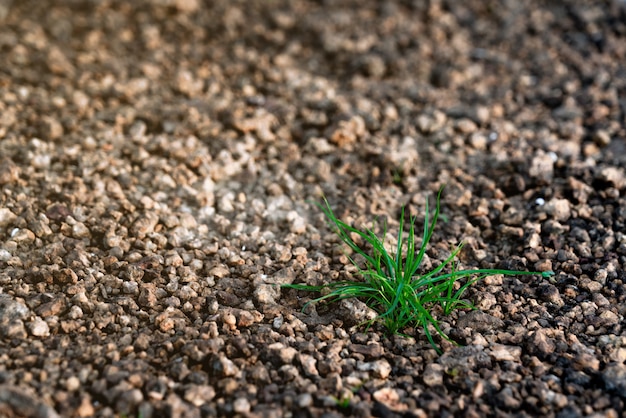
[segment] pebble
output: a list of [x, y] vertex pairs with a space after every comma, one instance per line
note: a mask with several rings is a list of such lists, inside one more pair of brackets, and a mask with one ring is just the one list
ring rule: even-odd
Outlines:
[[357, 366], [357, 369], [361, 371], [371, 371], [376, 378], [384, 379], [388, 378], [391, 373], [392, 369], [390, 364], [385, 360], [377, 360], [377, 361], [362, 363]]
[[2, 158], [0, 161], [0, 185], [4, 185], [16, 182], [19, 178], [21, 169], [9, 158]]
[[362, 354], [367, 358], [372, 359], [378, 358], [382, 356], [384, 352], [383, 348], [379, 343], [374, 342], [366, 345], [362, 344], [350, 344], [348, 347], [351, 352]]
[[59, 121], [52, 117], [43, 117], [40, 126], [40, 134], [43, 139], [51, 141], [56, 140], [62, 137], [64, 133], [63, 127]]
[[520, 359], [522, 352], [522, 348], [518, 346], [511, 346], [496, 344], [489, 348], [488, 353], [494, 360], [499, 361], [509, 361], [516, 362], [520, 361]]
[[566, 199], [552, 199], [546, 203], [543, 207], [546, 213], [553, 217], [556, 221], [562, 222], [567, 221], [571, 216], [570, 202]]
[[443, 384], [443, 378], [444, 368], [440, 364], [434, 363], [429, 363], [426, 367], [422, 375], [423, 383], [430, 387], [438, 386]]
[[11, 233], [11, 239], [15, 242], [19, 244], [26, 245], [32, 244], [35, 240], [36, 236], [33, 232], [25, 228], [15, 228]]
[[300, 364], [303, 370], [305, 375], [309, 377], [314, 377], [320, 375], [316, 367], [317, 361], [313, 356], [306, 354], [298, 353], [297, 356]]
[[314, 400], [312, 395], [308, 393], [304, 393], [299, 395], [296, 397], [296, 404], [301, 408], [310, 408], [313, 404]]
[[383, 404], [390, 406], [395, 406], [400, 400], [400, 396], [397, 391], [391, 388], [383, 388], [374, 392], [372, 396], [375, 400]]
[[5, 262], [9, 261], [12, 257], [12, 253], [5, 249], [0, 249], [0, 262]]
[[43, 318], [47, 318], [53, 316], [57, 316], [66, 309], [67, 303], [66, 299], [63, 297], [58, 297], [50, 301], [42, 304], [34, 310], [36, 313]]
[[554, 340], [552, 338], [548, 337], [547, 332], [543, 329], [538, 329], [531, 334], [528, 343], [529, 351], [545, 357], [549, 354], [553, 353], [556, 347]]
[[239, 397], [233, 402], [233, 410], [235, 413], [242, 414], [247, 414], [251, 411], [251, 407], [250, 403], [247, 398]]
[[6, 208], [0, 208], [0, 228], [5, 228], [12, 224], [17, 218], [17, 214], [16, 216], [10, 209]]
[[550, 155], [542, 152], [538, 152], [532, 159], [528, 171], [529, 176], [533, 178], [543, 182], [548, 183], [553, 180], [554, 174], [554, 162]]
[[23, 320], [29, 315], [30, 311], [24, 304], [15, 300], [11, 297], [4, 294], [0, 294], [0, 337], [7, 338], [13, 338], [24, 337], [26, 334], [25, 328]]
[[197, 407], [199, 407], [211, 401], [215, 398], [216, 394], [215, 390], [212, 386], [208, 385], [199, 385], [191, 384], [185, 389], [183, 397], [186, 401]]
[[482, 368], [492, 368], [491, 356], [485, 351], [483, 346], [477, 345], [467, 345], [469, 346], [456, 347], [442, 354], [437, 361], [446, 370], [452, 370], [456, 369], [463, 370], [476, 370]]
[[36, 337], [46, 337], [50, 335], [50, 330], [48, 325], [45, 321], [38, 317], [34, 317], [36, 318], [29, 324], [29, 329], [31, 334]]
[[457, 321], [457, 328], [470, 328], [477, 332], [492, 331], [501, 328], [505, 323], [500, 319], [478, 310], [474, 310], [459, 317]]
[[233, 361], [227, 358], [223, 355], [219, 355], [217, 359], [213, 363], [213, 368], [220, 376], [225, 377], [229, 377], [236, 376], [240, 372], [239, 370]]
[[270, 345], [268, 347], [274, 358], [281, 364], [291, 364], [298, 353], [296, 349], [292, 347], [286, 347], [281, 343], [277, 342]]
[[521, 406], [522, 402], [518, 393], [513, 393], [513, 389], [510, 387], [506, 387], [500, 391], [496, 396], [496, 400], [504, 409], [509, 410], [517, 410]]
[[626, 398], [626, 365], [617, 363], [611, 363], [605, 367], [605, 369], [601, 372], [601, 376], [607, 390], [612, 391], [622, 398]]
[[157, 214], [152, 212], [147, 212], [139, 217], [133, 224], [130, 230], [131, 234], [135, 235], [139, 239], [144, 239], [148, 233], [153, 232], [155, 227], [158, 223], [159, 219]]

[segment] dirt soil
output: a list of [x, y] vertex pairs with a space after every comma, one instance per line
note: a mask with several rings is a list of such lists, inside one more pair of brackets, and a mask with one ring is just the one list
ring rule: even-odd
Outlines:
[[[0, 9], [0, 417], [340, 417], [506, 417], [624, 417], [626, 397], [626, 198], [626, 2], [622, 0], [391, 0], [387, 1], [187, 0], [1, 0]], [[445, 354], [439, 356], [418, 327], [392, 337], [379, 326], [357, 327], [369, 313], [361, 300], [301, 309], [315, 294], [279, 288], [282, 283], [318, 284], [360, 278], [314, 202], [325, 196], [341, 219], [365, 226], [375, 217], [388, 220], [390, 234], [396, 234], [402, 206], [423, 221], [426, 200], [445, 184], [441, 208], [447, 219], [438, 225], [423, 268], [436, 267], [460, 241], [466, 244], [459, 261], [464, 268], [497, 268], [555, 272], [554, 276], [489, 277], [466, 292], [479, 310], [434, 314], [457, 345], [437, 339]]]

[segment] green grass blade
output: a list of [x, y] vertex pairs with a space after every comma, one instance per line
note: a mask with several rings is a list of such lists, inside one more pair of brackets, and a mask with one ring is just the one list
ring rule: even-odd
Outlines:
[[[445, 260], [431, 271], [419, 275], [419, 270], [440, 215], [442, 187], [437, 194], [435, 210], [431, 218], [428, 198], [425, 205], [424, 228], [420, 245], [416, 247], [415, 232], [416, 218], [406, 214], [402, 207], [394, 254], [390, 254], [385, 247], [387, 223], [383, 225], [381, 239], [376, 233], [376, 219], [370, 229], [358, 229], [338, 219], [327, 200], [323, 200], [324, 205], [316, 203], [326, 216], [334, 231], [345, 245], [353, 252], [347, 257], [362, 277], [362, 281], [341, 281], [318, 286], [299, 284], [286, 284], [281, 287], [304, 291], [318, 292], [327, 289], [328, 293], [305, 303], [303, 310], [310, 304], [326, 301], [334, 302], [349, 298], [359, 298], [378, 314], [375, 319], [363, 322], [369, 327], [374, 321], [381, 321], [390, 333], [399, 333], [408, 326], [420, 325], [427, 339], [437, 352], [441, 353], [430, 327], [445, 340], [452, 341], [441, 329], [433, 313], [438, 305], [446, 316], [456, 309], [475, 309], [472, 303], [461, 299], [469, 287], [488, 276], [497, 274], [510, 275], [540, 275], [544, 278], [550, 277], [554, 272], [530, 272], [499, 269], [459, 269], [457, 258], [464, 244], [457, 246]], [[363, 257], [365, 264], [362, 268], [357, 256]], [[404, 226], [408, 220], [409, 228], [405, 235]]]

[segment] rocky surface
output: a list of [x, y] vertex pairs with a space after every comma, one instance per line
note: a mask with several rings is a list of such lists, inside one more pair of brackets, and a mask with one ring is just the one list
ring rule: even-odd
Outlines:
[[[315, 416], [622, 417], [626, 400], [626, 274], [626, 200], [626, 4], [623, 0], [497, 1], [308, 1], [266, 0], [0, 1], [0, 416], [85, 417]], [[440, 342], [445, 354], [438, 356], [419, 329], [406, 329], [406, 337], [385, 335], [381, 328], [354, 328], [368, 313], [360, 301], [300, 310], [313, 295], [279, 288], [285, 282], [318, 283], [358, 277], [314, 202], [325, 196], [342, 219], [362, 225], [376, 216], [387, 219], [394, 233], [401, 206], [422, 218], [426, 199], [446, 183], [442, 209], [448, 219], [437, 227], [424, 267], [436, 266], [456, 243], [467, 242], [460, 261], [464, 267], [554, 271], [556, 276], [489, 277], [467, 293], [480, 309], [440, 318], [442, 327], [460, 346]]]

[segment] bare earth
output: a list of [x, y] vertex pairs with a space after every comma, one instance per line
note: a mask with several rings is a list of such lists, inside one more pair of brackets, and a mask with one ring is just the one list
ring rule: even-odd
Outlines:
[[[626, 397], [626, 176], [626, 2], [622, 0], [354, 0], [350, 1], [224, 0], [0, 0], [0, 417], [370, 417], [624, 417]], [[314, 202], [325, 196], [341, 219], [365, 226], [374, 218], [387, 219], [391, 236], [396, 233], [402, 206], [423, 220], [426, 200], [445, 184], [441, 209], [448, 219], [438, 225], [424, 267], [437, 266], [460, 241], [467, 243], [459, 260], [464, 268], [498, 268], [555, 272], [554, 276], [491, 277], [473, 286], [466, 295], [479, 309], [435, 316], [459, 346], [437, 339], [445, 354], [438, 356], [419, 328], [403, 330], [406, 336], [388, 336], [380, 326], [356, 327], [369, 312], [360, 300], [302, 310], [303, 303], [318, 295], [279, 288], [284, 283], [320, 284], [359, 277]]]

